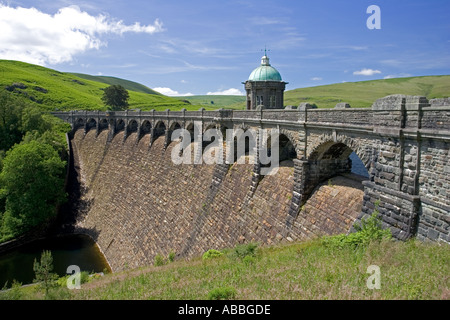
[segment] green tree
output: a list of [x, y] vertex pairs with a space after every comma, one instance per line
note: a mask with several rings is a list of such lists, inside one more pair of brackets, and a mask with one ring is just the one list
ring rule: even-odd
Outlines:
[[35, 273], [35, 277], [34, 282], [39, 284], [45, 291], [46, 296], [47, 298], [50, 289], [57, 286], [56, 280], [58, 279], [58, 275], [52, 272], [53, 270], [53, 258], [50, 251], [44, 250], [41, 255], [40, 261], [39, 263], [36, 259], [34, 260], [33, 269]]
[[12, 147], [15, 143], [19, 143], [22, 137], [21, 126], [21, 114], [24, 107], [23, 102], [18, 99], [8, 92], [0, 90], [0, 150], [7, 150]]
[[125, 88], [120, 85], [112, 85], [104, 89], [104, 93], [102, 97], [102, 100], [109, 110], [115, 111], [119, 111], [124, 110], [128, 108], [128, 104], [129, 94]]
[[31, 228], [41, 224], [56, 214], [56, 207], [66, 199], [64, 188], [65, 161], [61, 160], [56, 150], [50, 145], [36, 141], [31, 141], [27, 143], [23, 142], [15, 145], [12, 149], [7, 152], [6, 156], [3, 160], [3, 169], [0, 175], [0, 198], [3, 198], [5, 210], [2, 219], [2, 225], [0, 230], [0, 234], [3, 241], [21, 234], [27, 231]]

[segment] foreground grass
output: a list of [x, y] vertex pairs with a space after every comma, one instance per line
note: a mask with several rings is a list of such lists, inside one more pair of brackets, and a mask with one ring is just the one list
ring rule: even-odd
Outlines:
[[[391, 299], [450, 299], [450, 251], [448, 245], [424, 243], [412, 240], [405, 242], [386, 240], [371, 243], [365, 248], [354, 249], [347, 247], [340, 249], [326, 246], [319, 240], [269, 247], [259, 248], [256, 255], [242, 259], [231, 257], [227, 254], [211, 259], [204, 260], [197, 258], [190, 261], [178, 261], [159, 267], [148, 267], [111, 274], [83, 285], [80, 290], [70, 290], [61, 288], [51, 294], [50, 299], [154, 299], [175, 300], [206, 299], [222, 289], [233, 290], [233, 299]], [[43, 299], [42, 293], [31, 287], [16, 289], [14, 294], [9, 291], [9, 298], [23, 299]], [[371, 274], [367, 273], [367, 268], [371, 265], [380, 266], [381, 289], [368, 289], [366, 283]], [[5, 292], [0, 298], [8, 298]]]

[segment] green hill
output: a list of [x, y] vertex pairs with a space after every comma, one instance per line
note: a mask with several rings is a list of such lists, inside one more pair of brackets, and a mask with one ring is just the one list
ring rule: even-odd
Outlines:
[[[103, 93], [103, 89], [107, 87], [106, 82], [99, 82], [81, 78], [69, 73], [64, 73], [51, 69], [18, 61], [4, 60], [0, 60], [0, 90], [8, 90], [28, 101], [39, 106], [43, 109], [51, 111], [56, 109], [63, 110], [71, 110], [75, 109], [90, 110], [102, 110], [106, 109], [101, 100]], [[189, 108], [191, 105], [178, 99], [156, 94], [151, 94], [129, 90], [130, 97], [129, 101], [130, 109], [137, 108], [144, 110], [164, 110], [168, 108], [174, 110], [184, 108]], [[122, 83], [129, 82], [124, 79]], [[136, 88], [140, 86], [133, 85]]]
[[245, 96], [229, 95], [197, 95], [193, 96], [188, 96], [178, 97], [178, 98], [189, 101], [191, 104], [200, 105], [206, 108], [231, 108], [236, 105], [238, 109], [242, 109], [245, 104], [246, 98]]
[[[50, 111], [57, 109], [62, 110], [80, 109], [85, 110], [105, 110], [101, 98], [104, 88], [112, 84], [119, 84], [125, 87], [130, 93], [130, 109], [154, 110], [161, 111], [166, 109], [177, 110], [184, 108], [191, 110], [196, 110], [200, 107], [210, 110], [221, 108], [245, 109], [245, 96], [218, 96], [204, 95], [180, 97], [167, 97], [141, 84], [120, 78], [61, 72], [55, 70], [17, 61], [5, 60], [0, 60], [0, 90], [8, 90], [25, 99]], [[450, 96], [450, 74], [440, 76], [427, 76], [343, 83], [296, 89], [286, 91], [284, 104], [297, 106], [303, 102], [315, 103], [319, 108], [332, 108], [339, 102], [347, 102], [353, 107], [369, 107], [379, 98], [394, 94], [421, 95], [430, 99]]]
[[127, 90], [144, 93], [148, 94], [161, 95], [162, 94], [147, 87], [139, 83], [119, 78], [107, 76], [94, 76], [85, 74], [77, 73], [69, 73], [80, 78], [107, 84], [110, 85], [121, 85]]
[[416, 95], [425, 96], [429, 99], [446, 97], [450, 97], [450, 75], [443, 75], [441, 76], [428, 76], [390, 79], [343, 83], [297, 89], [286, 91], [284, 104], [297, 106], [302, 102], [314, 103], [320, 108], [333, 108], [339, 102], [348, 102], [353, 108], [364, 107], [369, 107], [379, 98], [394, 94]]

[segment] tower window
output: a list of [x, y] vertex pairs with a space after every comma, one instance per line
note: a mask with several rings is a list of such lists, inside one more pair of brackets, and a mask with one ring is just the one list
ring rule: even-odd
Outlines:
[[271, 97], [270, 95], [270, 107], [272, 108], [276, 107], [276, 96], [272, 95]]

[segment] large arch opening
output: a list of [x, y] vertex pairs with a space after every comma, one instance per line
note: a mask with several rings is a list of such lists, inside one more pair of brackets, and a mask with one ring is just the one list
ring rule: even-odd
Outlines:
[[369, 173], [367, 168], [354, 150], [344, 143], [338, 142], [328, 141], [316, 148], [311, 154], [309, 158], [310, 166], [313, 171], [320, 176], [324, 176], [327, 178], [344, 173], [351, 173], [360, 176], [362, 180], [367, 180], [369, 177]]
[[[301, 215], [311, 222], [318, 231], [310, 230], [313, 232], [320, 232], [320, 235], [327, 234], [332, 234], [345, 233], [349, 231], [354, 222], [361, 213], [364, 200], [364, 187], [362, 182], [368, 179], [368, 170], [359, 157], [361, 150], [354, 150], [345, 143], [332, 141], [327, 141], [318, 146], [309, 156], [307, 165], [304, 169], [306, 178], [304, 184], [304, 203], [302, 200]], [[360, 173], [354, 173], [353, 163], [356, 159], [362, 167]]]

